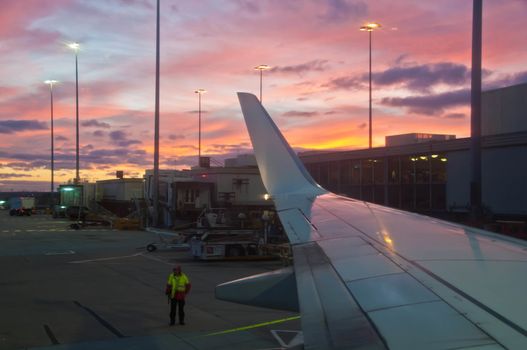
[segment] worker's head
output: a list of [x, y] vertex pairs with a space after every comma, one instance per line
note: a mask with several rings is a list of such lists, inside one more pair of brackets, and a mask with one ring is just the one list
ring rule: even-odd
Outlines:
[[177, 266], [174, 266], [173, 270], [174, 274], [179, 275], [181, 274], [181, 266], [179, 265], [175, 265]]

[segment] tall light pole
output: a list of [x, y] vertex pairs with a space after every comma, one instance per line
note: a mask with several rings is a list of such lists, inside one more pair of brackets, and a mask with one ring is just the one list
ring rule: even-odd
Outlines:
[[200, 166], [201, 162], [201, 95], [207, 91], [203, 89], [198, 89], [194, 91], [198, 95], [199, 107], [198, 111], [199, 115], [199, 119], [198, 136], [199, 141], [198, 142], [198, 166]]
[[55, 80], [47, 80], [43, 82], [48, 85], [49, 85], [50, 93], [50, 103], [51, 107], [50, 111], [51, 129], [51, 182], [50, 187], [51, 185], [50, 192], [53, 193], [54, 191], [54, 125], [53, 104], [53, 85], [58, 82]]
[[271, 67], [267, 65], [259, 65], [253, 68], [256, 70], [259, 70], [260, 72], [260, 101], [262, 104], [262, 83], [263, 71], [266, 70], [270, 69]]
[[472, 56], [471, 79], [471, 163], [472, 167], [470, 189], [471, 215], [472, 219], [476, 220], [480, 218], [482, 214], [481, 155], [481, 86], [482, 54], [482, 0], [473, 0], [473, 15], [472, 38]]
[[159, 214], [159, 123], [160, 125], [159, 116], [159, 108], [160, 86], [160, 0], [157, 0], [156, 23], [156, 66], [155, 89], [155, 119], [154, 142], [154, 163], [153, 186], [153, 224], [154, 228], [158, 226]]
[[379, 24], [374, 22], [370, 22], [360, 27], [360, 31], [367, 31], [369, 34], [369, 148], [372, 149], [372, 32], [376, 29], [380, 28], [382, 26]]
[[74, 42], [69, 44], [68, 43], [68, 47], [72, 49], [75, 53], [75, 64], [76, 86], [76, 173], [75, 182], [77, 185], [80, 181], [79, 170], [79, 106], [78, 99], [79, 101], [78, 86], [78, 52], [80, 47], [80, 43]]

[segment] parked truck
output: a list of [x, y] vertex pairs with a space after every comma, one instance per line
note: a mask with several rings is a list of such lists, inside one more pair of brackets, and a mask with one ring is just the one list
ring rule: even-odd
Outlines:
[[8, 202], [10, 210], [9, 214], [12, 216], [30, 216], [35, 208], [35, 197], [11, 197]]

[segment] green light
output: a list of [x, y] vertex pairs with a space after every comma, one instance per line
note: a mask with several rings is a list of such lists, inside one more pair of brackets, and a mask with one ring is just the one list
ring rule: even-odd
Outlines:
[[74, 191], [74, 188], [70, 187], [65, 187], [61, 188], [61, 191], [69, 192], [70, 191]]
[[4, 200], [0, 200], [0, 205], [3, 204], [5, 204], [6, 201]]
[[60, 206], [61, 209], [66, 209], [68, 207], [64, 206]]

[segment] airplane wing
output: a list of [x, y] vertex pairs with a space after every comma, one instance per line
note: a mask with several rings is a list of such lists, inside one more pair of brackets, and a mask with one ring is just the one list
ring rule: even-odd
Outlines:
[[295, 270], [286, 270], [226, 283], [217, 287], [217, 296], [222, 299], [257, 305], [300, 311], [305, 349], [468, 349], [472, 350], [509, 349], [527, 349], [527, 246], [525, 242], [484, 231], [386, 207], [335, 195], [323, 189], [315, 183], [256, 97], [247, 93], [237, 93], [265, 186], [275, 203], [278, 214], [292, 245]]

